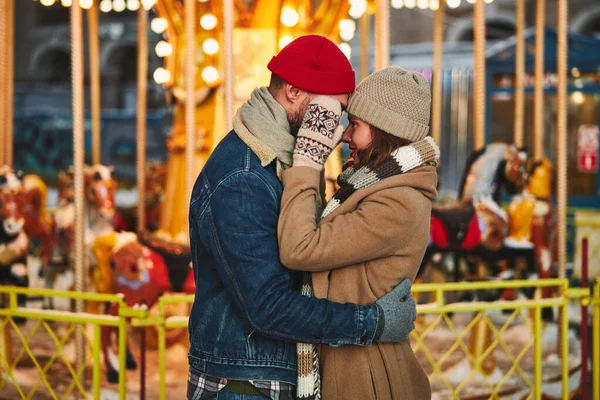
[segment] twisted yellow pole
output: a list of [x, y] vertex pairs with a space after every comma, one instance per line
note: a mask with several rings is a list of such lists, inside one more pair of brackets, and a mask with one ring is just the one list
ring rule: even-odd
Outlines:
[[223, 7], [224, 16], [223, 20], [224, 38], [224, 48], [225, 52], [224, 63], [224, 78], [225, 100], [226, 123], [227, 131], [229, 131], [233, 128], [234, 100], [234, 79], [233, 66], [234, 62], [233, 57], [233, 43], [234, 15], [234, 0], [224, 0]]
[[101, 120], [101, 107], [100, 100], [101, 96], [100, 83], [100, 60], [99, 37], [99, 10], [97, 2], [87, 11], [88, 23], [89, 39], [90, 82], [91, 112], [92, 122], [92, 163], [97, 164], [101, 162], [100, 126]]
[[185, 38], [185, 89], [186, 93], [185, 102], [185, 125], [186, 139], [185, 143], [186, 177], [186, 196], [189, 202], [191, 195], [194, 182], [194, 160], [195, 138], [195, 85], [196, 67], [195, 36], [196, 20], [195, 15], [196, 1], [184, 1], [184, 8]]
[[138, 11], [138, 36], [137, 91], [136, 134], [137, 139], [136, 144], [136, 169], [138, 198], [137, 207], [137, 231], [139, 235], [144, 232], [146, 227], [145, 220], [145, 180], [146, 148], [146, 129], [147, 97], [148, 67], [148, 12], [144, 7], [140, 7]]
[[476, 0], [474, 7], [474, 79], [473, 95], [474, 107], [474, 151], [478, 150], [485, 146], [485, 121], [486, 101], [485, 97], [486, 85], [486, 64], [485, 56], [486, 34], [485, 11], [485, 5], [484, 0]]
[[523, 125], [524, 121], [524, 101], [525, 97], [524, 88], [525, 62], [525, 39], [524, 35], [525, 27], [525, 0], [516, 0], [516, 43], [515, 88], [515, 108], [514, 113], [515, 117], [514, 124], [514, 142], [517, 147], [524, 147]]
[[366, 12], [359, 18], [359, 31], [360, 53], [360, 80], [366, 78], [369, 73], [369, 49], [370, 27], [370, 15]]
[[568, 167], [567, 158], [567, 82], [568, 44], [567, 37], [568, 15], [568, 5], [567, 0], [558, 0], [557, 43], [557, 76], [558, 80], [557, 89], [557, 185], [558, 241], [558, 256], [559, 278], [566, 278], [566, 242], [567, 238], [566, 233], [567, 207], [567, 171]]
[[540, 160], [544, 154], [543, 144], [544, 130], [544, 60], [545, 30], [546, 0], [537, 0], [536, 13], [536, 34], [535, 53], [534, 108], [534, 160]]
[[435, 12], [434, 21], [434, 31], [433, 35], [434, 43], [434, 51], [433, 55], [434, 59], [433, 74], [433, 87], [432, 110], [432, 137], [437, 144], [441, 145], [442, 96], [442, 83], [443, 76], [442, 63], [444, 27], [445, 1], [441, 1], [438, 8]]
[[390, 62], [390, 30], [389, 26], [390, 20], [390, 7], [389, 0], [376, 0], [377, 10], [375, 14], [375, 60], [376, 64], [375, 69], [380, 70], [389, 66]]
[[5, 95], [6, 91], [6, 73], [7, 63], [6, 54], [8, 53], [7, 32], [7, 0], [0, 0], [0, 93], [0, 166], [5, 164], [5, 154], [7, 121], [7, 99]]
[[[84, 73], [82, 11], [79, 2], [75, 1], [72, 5], [70, 14], [71, 30], [72, 93], [73, 137], [74, 190], [75, 204], [74, 233], [75, 233], [74, 249], [75, 277], [75, 291], [80, 292], [85, 292], [85, 279], [87, 275], [85, 270], [84, 215], [84, 96]], [[77, 329], [75, 339], [76, 359], [77, 371], [85, 364], [85, 344], [82, 329]], [[76, 302], [76, 312], [84, 312], [84, 302], [79, 298]]]
[[4, 163], [12, 168], [13, 164], [14, 148], [13, 142], [14, 138], [14, 52], [14, 0], [7, 0], [7, 19], [6, 23], [7, 37], [7, 52], [6, 57], [7, 61], [6, 70], [6, 111], [5, 154], [5, 158]]

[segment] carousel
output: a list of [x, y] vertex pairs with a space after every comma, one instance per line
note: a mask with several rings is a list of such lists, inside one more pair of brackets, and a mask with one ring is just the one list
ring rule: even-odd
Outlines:
[[[24, 175], [13, 169], [13, 152], [26, 150], [13, 147], [13, 101], [15, 0], [0, 0], [0, 82], [3, 94], [0, 100], [0, 229], [0, 287], [44, 288], [34, 294], [23, 290], [15, 297], [0, 290], [0, 310], [38, 308], [37, 319], [0, 312], [0, 398], [54, 398], [111, 396], [149, 398], [184, 398], [187, 370], [187, 320], [195, 287], [191, 264], [186, 210], [194, 180], [217, 143], [232, 127], [234, 112], [255, 87], [269, 84], [266, 65], [272, 56], [296, 37], [309, 33], [327, 36], [350, 58], [350, 40], [358, 33], [361, 79], [369, 73], [369, 40], [374, 20], [375, 70], [387, 67], [390, 61], [390, 0], [253, 1], [113, 0], [39, 0], [39, 7], [59, 5], [70, 8], [72, 80], [73, 166], [58, 173], [58, 206], [47, 208], [48, 186], [37, 175]], [[466, 162], [457, 200], [436, 204], [432, 212], [430, 241], [416, 287], [420, 314], [412, 340], [415, 352], [430, 377], [434, 398], [568, 398], [580, 392], [588, 362], [562, 308], [566, 287], [567, 153], [567, 0], [558, 0], [557, 93], [557, 166], [544, 153], [543, 34], [536, 40], [534, 150], [524, 149], [525, 1], [517, 0], [514, 143], [486, 143], [485, 12], [489, 0], [470, 0], [474, 5], [473, 124], [474, 152]], [[138, 29], [136, 154], [137, 207], [128, 209], [117, 207], [115, 197], [119, 187], [112, 166], [101, 164], [101, 120], [99, 42], [99, 13], [116, 12], [122, 6], [137, 12]], [[169, 155], [166, 163], [146, 162], [148, 28], [163, 37], [154, 50], [165, 63], [151, 74], [162, 87], [173, 112], [173, 124], [165, 145]], [[457, 5], [453, 0], [391, 1], [396, 8], [416, 6], [433, 12], [434, 46], [432, 136], [439, 144], [442, 139], [442, 55], [446, 9]], [[101, 315], [117, 318], [133, 317], [128, 328], [102, 325], [98, 347], [103, 359], [102, 376], [89, 373], [90, 329], [72, 329], [58, 321], [43, 322], [52, 315], [82, 316]], [[326, 165], [329, 198], [334, 193], [336, 177], [341, 171], [340, 153]], [[91, 163], [85, 164], [84, 129], [86, 110], [91, 114], [92, 143]], [[120, 296], [121, 302], [83, 300], [66, 292]], [[85, 109], [84, 61], [90, 65], [90, 110]], [[546, 0], [538, 0], [536, 30], [544, 32], [544, 12]], [[495, 309], [477, 308], [478, 304], [525, 304], [524, 308]], [[435, 313], [427, 311], [434, 304], [465, 306], [456, 310], [440, 308]], [[88, 51], [84, 51], [83, 14], [87, 16]], [[475, 282], [471, 289], [451, 285], [461, 282]], [[53, 341], [61, 351], [59, 357], [51, 351]], [[122, 357], [115, 354], [124, 346]], [[551, 186], [556, 172], [556, 188]]]

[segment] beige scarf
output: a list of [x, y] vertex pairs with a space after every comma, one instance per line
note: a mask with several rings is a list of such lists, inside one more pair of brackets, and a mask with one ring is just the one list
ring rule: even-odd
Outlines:
[[259, 158], [263, 166], [270, 164], [274, 159], [278, 160], [277, 166], [278, 174], [292, 165], [294, 148], [296, 139], [290, 132], [290, 127], [285, 110], [273, 97], [266, 87], [261, 87], [253, 91], [250, 99], [239, 108], [233, 122], [234, 131], [240, 138]]

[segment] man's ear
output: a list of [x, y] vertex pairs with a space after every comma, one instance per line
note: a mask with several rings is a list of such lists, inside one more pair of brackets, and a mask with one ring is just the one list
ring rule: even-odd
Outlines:
[[286, 100], [290, 102], [291, 103], [296, 103], [300, 98], [302, 93], [301, 89], [298, 88], [290, 84], [285, 83], [287, 84], [284, 85], [284, 89]]

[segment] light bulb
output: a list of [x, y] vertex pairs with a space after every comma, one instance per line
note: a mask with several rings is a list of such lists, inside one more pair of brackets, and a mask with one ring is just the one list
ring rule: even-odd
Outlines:
[[202, 48], [204, 52], [208, 55], [213, 55], [217, 53], [219, 49], [219, 45], [218, 41], [213, 38], [207, 38], [203, 43]]
[[416, 4], [416, 0], [405, 0], [405, 7], [410, 9], [415, 8]]
[[446, 0], [449, 8], [454, 8], [454, 9], [459, 7], [461, 3], [461, 1], [459, 0]]
[[170, 72], [167, 70], [161, 67], [159, 67], [154, 71], [153, 76], [154, 79], [157, 84], [163, 84], [169, 81], [171, 76]]
[[404, 7], [404, 0], [392, 0], [391, 2], [391, 6], [395, 9], [400, 9]]
[[344, 42], [337, 46], [339, 47], [339, 48], [345, 56], [349, 59], [350, 59], [351, 55], [351, 48], [349, 44]]
[[72, 0], [61, 0], [61, 3], [63, 7], [71, 7], [72, 5]]
[[357, 19], [361, 17], [366, 11], [367, 9], [367, 5], [365, 0], [355, 0], [351, 6], [349, 10], [349, 14], [352, 18]]
[[153, 18], [150, 25], [153, 32], [157, 34], [161, 34], [165, 31], [168, 26], [168, 21], [164, 18]]
[[200, 22], [201, 27], [206, 30], [211, 30], [215, 28], [218, 22], [216, 17], [212, 14], [206, 14], [201, 17]]
[[427, 0], [418, 0], [417, 4], [418, 8], [425, 10], [426, 9], [429, 7], [429, 1]]
[[579, 104], [583, 104], [585, 101], [585, 97], [583, 93], [579, 91], [578, 91], [571, 93], [571, 98], [572, 102], [579, 105]]
[[127, 9], [131, 11], [137, 11], [140, 7], [140, 5], [139, 0], [127, 0]]
[[475, 0], [467, 0], [468, 3], [473, 4], [477, 1]]
[[292, 27], [296, 25], [297, 24], [299, 20], [299, 16], [296, 10], [289, 8], [290, 7], [286, 7], [282, 10], [281, 15], [281, 21], [284, 25], [288, 27]]
[[172, 54], [172, 45], [167, 42], [161, 40], [156, 44], [155, 49], [157, 56], [162, 57], [166, 57]]
[[93, 0], [79, 0], [80, 7], [84, 9], [90, 9], [93, 4]]
[[113, 10], [117, 12], [121, 12], [125, 10], [126, 7], [125, 0], [113, 0]]
[[430, 3], [430, 9], [433, 11], [437, 11], [439, 8], [439, 0], [431, 0]]
[[145, 10], [150, 10], [155, 5], [156, 1], [157, 0], [141, 0], [143, 6]]
[[483, 0], [486, 2], [484, 3], [490, 4], [495, 0]]
[[356, 29], [356, 24], [353, 20], [349, 19], [342, 19], [338, 24], [338, 28], [341, 30], [346, 30], [355, 31]]
[[54, 4], [55, 0], [40, 0], [40, 3], [44, 6], [52, 6]]
[[287, 36], [284, 36], [280, 39], [279, 44], [280, 49], [284, 48], [286, 46], [291, 42], [293, 41], [293, 38], [291, 36], [285, 35]]
[[101, 11], [107, 13], [112, 11], [112, 4], [110, 0], [102, 0], [100, 3], [99, 7]]
[[203, 69], [201, 76], [202, 74], [202, 78], [208, 85], [215, 83], [219, 78], [219, 74], [217, 70], [212, 66], [208, 66]]
[[353, 39], [355, 32], [356, 31], [350, 30], [341, 30], [340, 33], [340, 38], [344, 41], [349, 41]]

